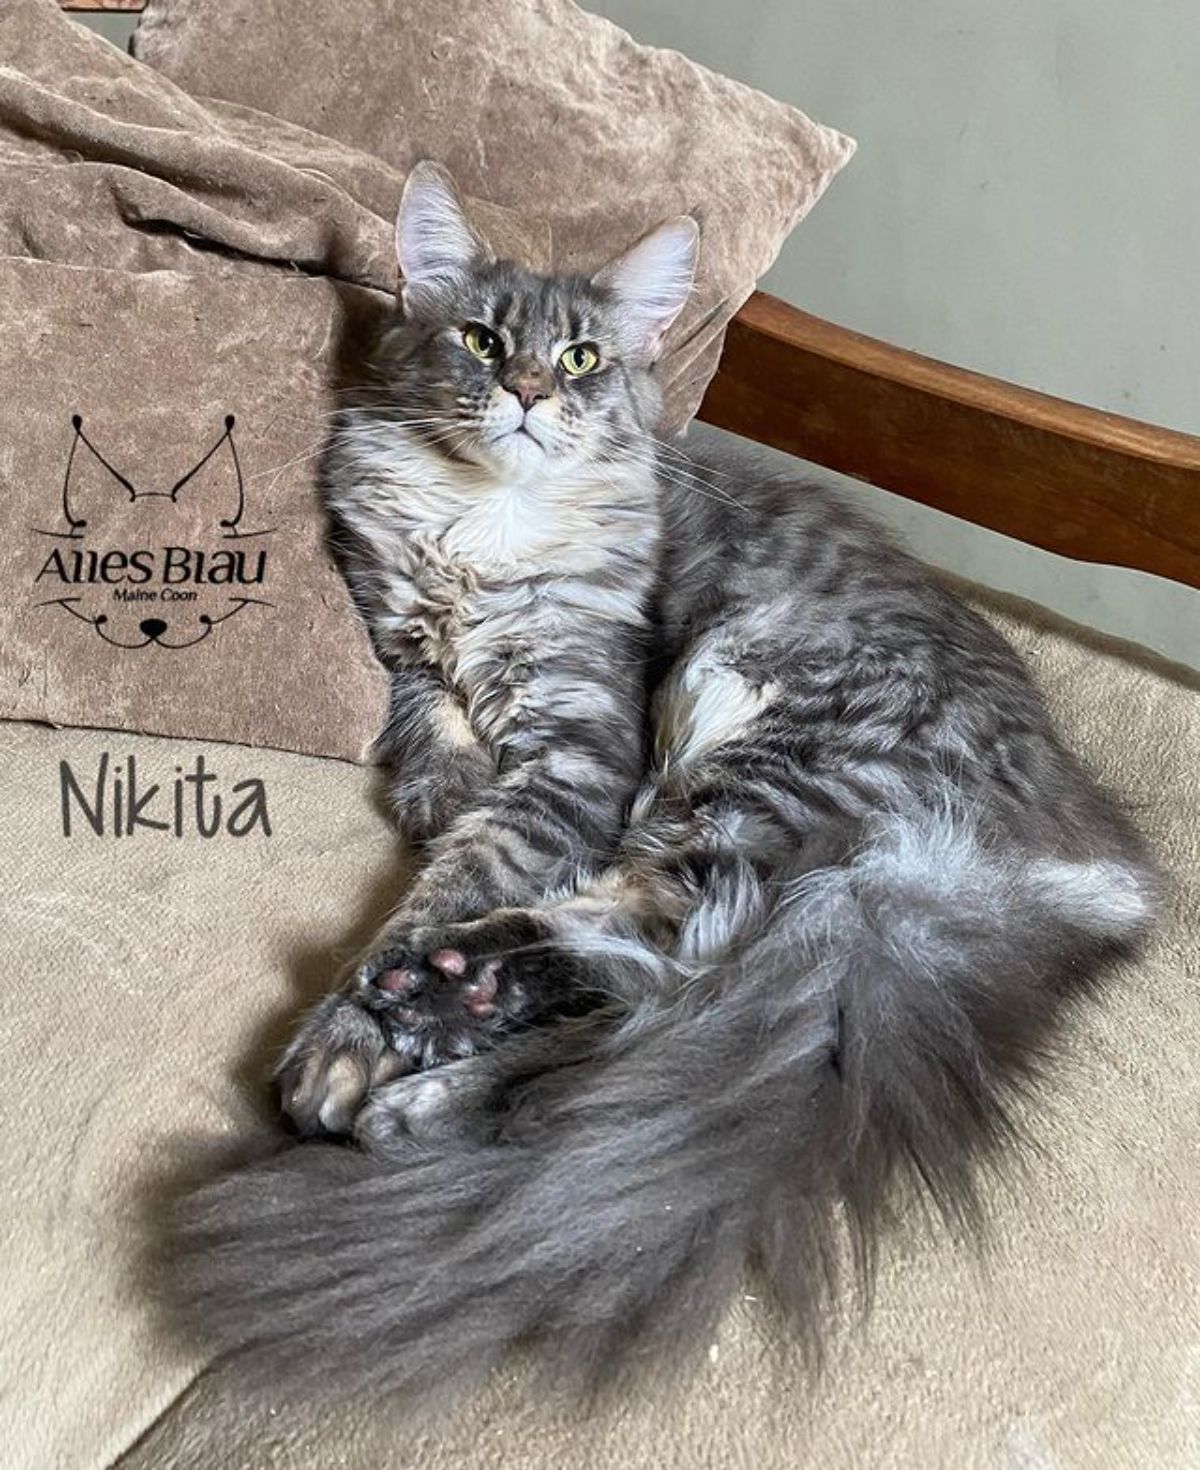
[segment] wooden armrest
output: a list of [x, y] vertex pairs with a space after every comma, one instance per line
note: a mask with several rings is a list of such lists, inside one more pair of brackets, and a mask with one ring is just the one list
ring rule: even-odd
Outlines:
[[821, 320], [766, 294], [757, 293], [731, 323], [720, 368], [699, 411], [703, 420], [1040, 547], [1075, 558], [1140, 569], [1200, 587], [1200, 438], [1073, 404], [919, 356]]

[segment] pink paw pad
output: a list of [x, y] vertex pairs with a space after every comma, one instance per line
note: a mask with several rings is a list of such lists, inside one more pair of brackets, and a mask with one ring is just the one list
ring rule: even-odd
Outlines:
[[463, 975], [467, 966], [466, 956], [460, 951], [450, 948], [443, 948], [435, 951], [429, 956], [429, 961], [432, 966], [447, 975], [457, 977]]
[[480, 971], [477, 977], [464, 988], [464, 1006], [471, 1015], [483, 1019], [493, 1014], [496, 1008], [494, 1003], [498, 990], [498, 978], [501, 962], [497, 959], [488, 962]]
[[408, 968], [397, 968], [383, 971], [374, 978], [374, 984], [377, 988], [392, 993], [405, 993], [411, 991], [419, 984], [420, 978], [416, 972]]

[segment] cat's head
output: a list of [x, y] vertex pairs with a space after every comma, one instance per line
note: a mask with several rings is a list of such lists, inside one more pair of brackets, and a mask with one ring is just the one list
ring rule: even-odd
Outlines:
[[437, 165], [423, 162], [412, 169], [395, 226], [401, 281], [399, 324], [385, 339], [379, 363], [396, 416], [448, 456], [503, 473], [532, 477], [570, 473], [575, 467], [628, 460], [656, 426], [661, 404], [654, 372], [665, 334], [689, 297], [700, 235], [695, 221], [686, 215], [667, 221], [593, 275], [540, 275], [495, 257], [470, 224], [449, 175]]

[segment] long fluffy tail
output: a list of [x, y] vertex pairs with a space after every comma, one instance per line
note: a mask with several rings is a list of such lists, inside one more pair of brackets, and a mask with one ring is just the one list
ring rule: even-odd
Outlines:
[[922, 1185], [944, 1215], [969, 1222], [975, 1215], [974, 1166], [1009, 1134], [1012, 1091], [1036, 1073], [1059, 1009], [1145, 928], [1150, 911], [1148, 880], [1136, 862], [1010, 863], [978, 842], [963, 824], [931, 817], [885, 823], [852, 863], [801, 877], [768, 908], [748, 871], [740, 894], [717, 899], [761, 918], [658, 1010], [642, 1008], [611, 1028], [590, 1054], [535, 1077], [496, 1138], [411, 1140], [382, 1160], [332, 1145], [302, 1145], [190, 1195], [184, 1210], [181, 1279], [207, 1330], [271, 1379], [439, 1399], [480, 1379], [509, 1345], [552, 1338], [552, 1362], [589, 1381], [666, 1347], [674, 1357], [703, 1342], [750, 1259], [760, 1267], [779, 1302], [811, 1337], [823, 1316], [847, 1220], [859, 1267], [869, 1273], [876, 1235], [901, 1174]]

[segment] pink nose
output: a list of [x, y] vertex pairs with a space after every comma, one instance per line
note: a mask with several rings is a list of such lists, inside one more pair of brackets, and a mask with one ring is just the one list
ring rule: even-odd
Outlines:
[[548, 393], [546, 388], [540, 379], [532, 378], [522, 378], [506, 384], [507, 389], [517, 397], [523, 408], [527, 411], [537, 402], [547, 397]]

